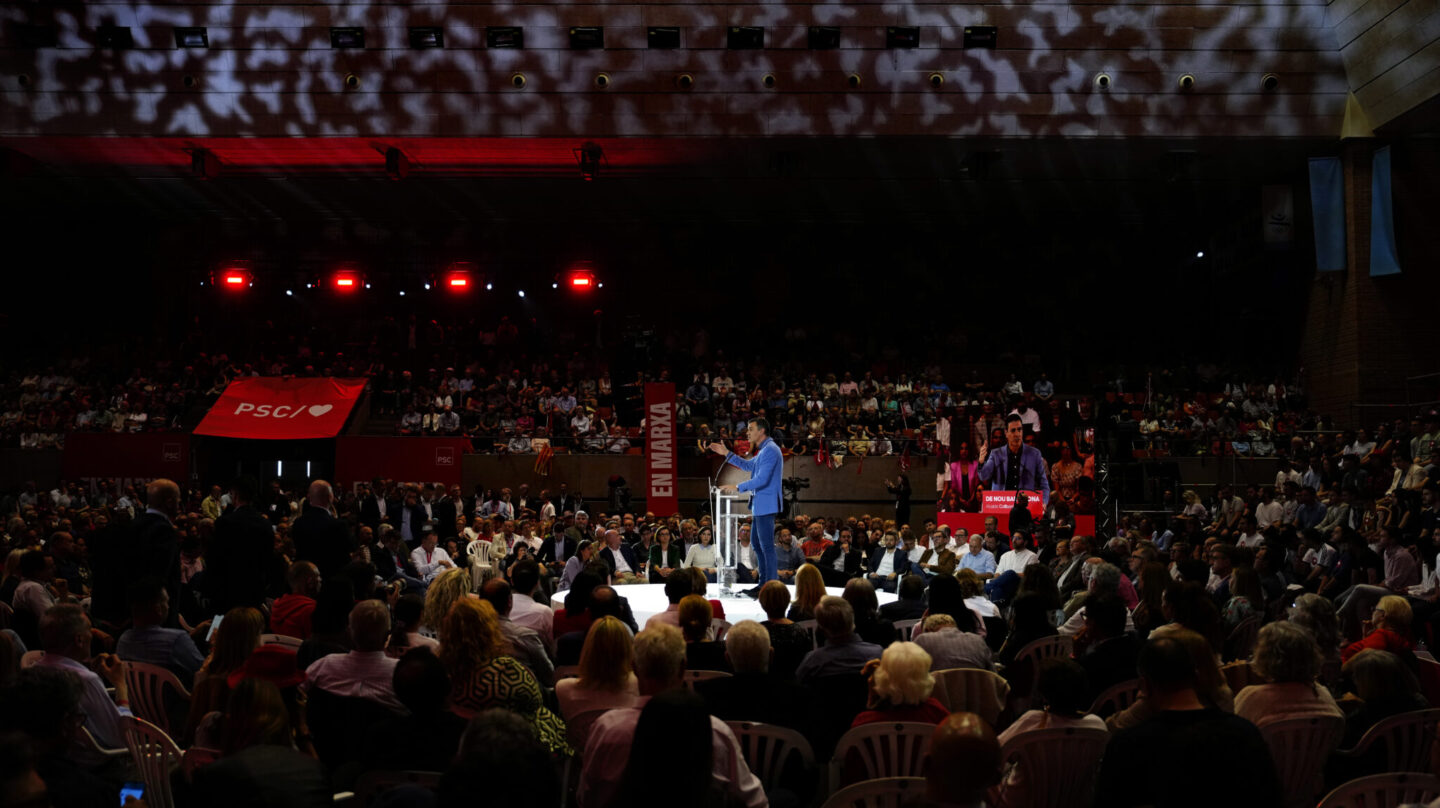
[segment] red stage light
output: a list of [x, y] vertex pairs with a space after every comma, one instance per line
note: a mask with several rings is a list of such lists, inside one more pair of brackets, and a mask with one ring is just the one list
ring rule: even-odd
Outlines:
[[449, 285], [451, 288], [460, 289], [467, 288], [469, 284], [468, 278], [459, 276], [452, 276], [449, 280]]
[[468, 292], [480, 283], [480, 277], [475, 269], [475, 263], [458, 261], [450, 264], [441, 275], [439, 281], [441, 287], [453, 293], [463, 294]]
[[221, 270], [214, 275], [213, 284], [224, 289], [235, 291], [242, 291], [253, 285], [254, 275], [247, 269], [236, 267], [232, 267]]
[[601, 286], [594, 272], [588, 269], [578, 269], [569, 269], [565, 274], [565, 284], [573, 290], [583, 292]]
[[352, 292], [366, 285], [363, 273], [355, 270], [338, 270], [332, 277], [331, 284], [334, 289], [343, 292]]

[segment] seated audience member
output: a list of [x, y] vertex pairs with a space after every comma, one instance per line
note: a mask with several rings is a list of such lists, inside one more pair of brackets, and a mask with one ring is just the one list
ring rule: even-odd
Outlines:
[[[425, 607], [422, 614], [420, 632], [431, 637], [438, 637], [439, 628], [455, 602], [471, 596], [472, 580], [471, 575], [464, 569], [452, 569], [442, 573], [431, 581], [425, 593]], [[326, 592], [322, 589], [322, 600]]]
[[770, 668], [777, 679], [792, 680], [801, 661], [813, 648], [812, 640], [807, 632], [785, 616], [790, 602], [789, 588], [778, 581], [771, 581], [762, 586], [758, 601], [768, 617], [761, 624], [768, 632], [775, 659]]
[[1340, 657], [1341, 639], [1339, 623], [1332, 602], [1318, 595], [1309, 592], [1296, 598], [1287, 620], [1307, 630], [1315, 641], [1322, 657], [1320, 681], [1333, 690], [1340, 684], [1341, 661]]
[[[1075, 637], [1085, 625], [1085, 605], [1091, 598], [1110, 597], [1120, 599], [1119, 582], [1123, 577], [1118, 567], [1108, 563], [1092, 559], [1096, 563], [1087, 565], [1089, 572], [1087, 592], [1080, 606], [1058, 630], [1061, 636]], [[1127, 610], [1125, 631], [1134, 631], [1133, 621]]]
[[[981, 637], [985, 636], [983, 619], [967, 605], [965, 592], [959, 580], [955, 576], [941, 575], [932, 579], [929, 591], [929, 604], [925, 617], [940, 614], [946, 614], [950, 616], [961, 631], [976, 634]], [[912, 630], [912, 637], [917, 637], [921, 632], [923, 623]]]
[[[1164, 637], [1177, 639], [1191, 654], [1196, 677], [1196, 689], [1201, 700], [1210, 708], [1229, 713], [1233, 711], [1233, 693], [1220, 669], [1219, 660], [1210, 644], [1197, 633], [1181, 628], [1173, 628], [1164, 633]], [[1107, 718], [1107, 725], [1113, 731], [1137, 725], [1151, 717], [1153, 710], [1143, 689], [1138, 699], [1130, 707]]]
[[209, 653], [194, 678], [195, 685], [192, 689], [191, 705], [182, 739], [186, 742], [193, 738], [196, 728], [209, 713], [223, 711], [229, 695], [227, 679], [235, 671], [241, 668], [250, 655], [261, 645], [261, 636], [265, 628], [265, 617], [259, 610], [249, 607], [236, 607], [225, 614], [211, 641]]
[[423, 527], [421, 544], [412, 551], [410, 557], [411, 564], [422, 582], [429, 584], [445, 572], [457, 569], [456, 564], [445, 549], [439, 547], [439, 536], [434, 530], [432, 525], [427, 524]]
[[547, 648], [553, 652], [555, 640], [554, 627], [554, 610], [547, 605], [535, 600], [535, 594], [539, 588], [540, 576], [540, 565], [531, 559], [517, 563], [510, 567], [507, 574], [514, 589], [514, 598], [510, 618], [517, 624], [536, 631]]
[[[692, 594], [707, 598], [709, 581], [699, 569], [691, 567], [686, 569], [692, 584]], [[720, 599], [709, 598], [708, 601], [712, 609], [712, 616], [716, 619], [725, 620], [725, 615], [723, 603]]]
[[865, 642], [855, 633], [853, 609], [842, 597], [825, 596], [815, 612], [818, 629], [825, 639], [825, 644], [807, 654], [796, 670], [796, 677], [802, 686], [824, 677], [860, 673], [867, 661], [879, 658], [883, 650], [880, 646]]
[[1227, 587], [1230, 596], [1221, 609], [1222, 623], [1227, 634], [1247, 618], [1254, 616], [1263, 616], [1265, 608], [1265, 600], [1259, 577], [1252, 565], [1242, 564], [1232, 568]]
[[849, 579], [860, 576], [864, 555], [857, 544], [852, 543], [852, 530], [841, 528], [839, 541], [827, 545], [819, 559], [818, 565], [827, 586], [842, 587]]
[[1012, 599], [1019, 587], [1022, 574], [1026, 567], [1039, 561], [1038, 555], [1029, 549], [1029, 539], [1025, 533], [1016, 531], [1010, 539], [1011, 550], [1001, 557], [996, 568], [996, 576], [985, 583], [985, 594], [995, 603], [1004, 603]]
[[963, 632], [956, 625], [954, 618], [948, 614], [934, 614], [925, 618], [922, 624], [922, 633], [913, 640], [932, 658], [932, 671], [962, 668], [994, 670], [992, 652], [983, 639], [973, 632]]
[[510, 584], [503, 579], [495, 578], [486, 582], [482, 589], [481, 596], [492, 604], [498, 616], [501, 629], [516, 658], [530, 670], [542, 687], [551, 687], [553, 683], [554, 664], [537, 632], [514, 623], [509, 616], [513, 606], [513, 596]]
[[1113, 685], [1135, 679], [1140, 643], [1134, 636], [1126, 631], [1126, 607], [1117, 595], [1108, 594], [1102, 596], [1089, 598], [1083, 610], [1085, 616], [1083, 628], [1076, 638], [1075, 648], [1079, 663], [1085, 672], [1089, 689], [1087, 694], [1091, 701]]
[[633, 639], [629, 630], [617, 617], [607, 616], [592, 622], [579, 658], [579, 677], [562, 679], [555, 683], [555, 692], [562, 717], [568, 722], [583, 712], [632, 706], [639, 695], [637, 680], [633, 671]]
[[85, 694], [84, 687], [75, 673], [47, 666], [37, 666], [20, 672], [15, 683], [0, 692], [0, 729], [7, 733], [23, 733], [33, 754], [34, 772], [42, 782], [50, 801], [29, 803], [21, 800], [5, 801], [14, 792], [0, 794], [0, 804], [19, 806], [107, 806], [119, 804], [119, 784], [105, 780], [71, 757], [71, 752], [78, 743], [77, 737], [87, 717], [82, 705]]
[[1397, 655], [1388, 651], [1368, 649], [1355, 654], [1344, 664], [1343, 676], [1352, 683], [1353, 689], [1342, 696], [1338, 703], [1346, 715], [1346, 732], [1339, 748], [1352, 748], [1368, 730], [1381, 720], [1401, 713], [1424, 709], [1431, 706], [1422, 694], [1418, 679], [1409, 666]]
[[878, 589], [882, 589], [887, 592], [895, 592], [899, 579], [911, 571], [909, 556], [903, 548], [897, 547], [899, 536], [895, 530], [885, 532], [880, 547], [875, 548], [868, 562], [869, 573], [865, 577]]
[[897, 589], [898, 599], [879, 607], [879, 617], [893, 622], [920, 618], [925, 610], [924, 596], [926, 587], [924, 578], [920, 575], [910, 574], [902, 578]]
[[631, 545], [623, 541], [620, 531], [611, 529], [605, 533], [605, 546], [599, 553], [600, 560], [607, 565], [614, 583], [618, 585], [640, 584], [646, 582], [639, 559]]
[[317, 606], [317, 597], [321, 588], [321, 574], [313, 563], [306, 561], [292, 563], [287, 573], [287, 581], [291, 591], [275, 600], [271, 608], [270, 623], [272, 633], [293, 637], [304, 640], [311, 636], [313, 616]]
[[567, 560], [560, 580], [556, 587], [557, 592], [568, 590], [578, 576], [590, 562], [595, 553], [595, 544], [592, 540], [586, 539], [579, 542], [575, 553]]
[[[40, 620], [39, 635], [44, 653], [34, 665], [70, 672], [77, 677], [82, 686], [81, 709], [85, 717], [83, 724], [102, 748], [121, 748], [125, 746], [121, 718], [131, 715], [125, 662], [110, 654], [91, 655], [91, 623], [79, 605], [61, 604], [50, 608]], [[95, 766], [101, 762], [96, 754], [82, 746], [72, 749], [72, 760]], [[106, 691], [107, 685], [114, 688], [115, 694], [113, 700]], [[98, 673], [89, 667], [92, 662]]]
[[687, 669], [729, 672], [723, 643], [707, 639], [711, 634], [712, 612], [709, 602], [703, 596], [691, 594], [682, 599], [678, 608], [679, 624], [687, 645]]
[[867, 662], [862, 672], [869, 678], [870, 696], [867, 708], [854, 719], [851, 728], [870, 723], [903, 722], [940, 723], [949, 713], [944, 705], [932, 696], [935, 681], [931, 673], [931, 657], [921, 646], [912, 642], [895, 642], [884, 650], [880, 659]]
[[348, 622], [354, 650], [344, 654], [331, 654], [317, 660], [306, 668], [306, 688], [322, 690], [334, 696], [369, 699], [397, 712], [403, 712], [405, 708], [396, 697], [393, 686], [394, 671], [397, 660], [387, 655], [385, 649], [390, 638], [391, 622], [388, 609], [380, 601], [366, 600], [352, 608]]
[[[1084, 669], [1073, 660], [1058, 657], [1045, 660], [1040, 664], [1039, 680], [1036, 687], [1042, 707], [1024, 712], [997, 738], [1002, 747], [1013, 738], [1027, 731], [1073, 727], [1106, 730], [1105, 721], [1098, 716], [1087, 713], [1092, 702]], [[999, 789], [1005, 805], [1025, 806], [1031, 803], [1023, 767], [1016, 762], [1008, 766]]]
[[297, 654], [299, 664], [306, 668], [315, 661], [328, 655], [348, 653], [352, 646], [348, 628], [350, 615], [357, 602], [353, 583], [347, 577], [335, 576], [325, 584], [317, 600], [317, 606], [312, 618], [312, 632], [310, 637], [303, 642]]
[[[584, 757], [577, 802], [584, 808], [595, 808], [623, 804], [622, 791], [628, 777], [628, 761], [642, 757], [632, 754], [643, 709], [654, 697], [667, 692], [682, 690], [685, 665], [685, 643], [679, 629], [660, 623], [639, 633], [634, 642], [636, 674], [641, 695], [635, 707], [612, 710], [599, 718], [593, 725]], [[756, 808], [768, 804], [761, 784], [746, 763], [738, 743], [728, 726], [718, 718], [709, 719], [711, 734], [710, 779], [713, 789], [727, 795], [733, 802]], [[695, 793], [694, 783], [686, 785], [684, 793]], [[656, 751], [647, 747], [637, 751], [649, 752], [653, 761]]]
[[931, 737], [930, 749], [922, 764], [926, 783], [926, 796], [924, 804], [933, 808], [984, 808], [988, 788], [997, 784], [1001, 777], [1001, 747], [991, 727], [978, 715], [968, 712], [954, 712], [940, 722]]
[[[985, 618], [998, 618], [1001, 614], [1000, 608], [984, 596], [983, 582], [973, 571], [961, 569], [954, 577], [960, 586], [960, 592], [965, 604], [981, 621], [983, 627]], [[1022, 590], [1025, 584], [1022, 575]], [[981, 631], [982, 636], [988, 632]], [[1035, 564], [1031, 568], [1038, 568]]]
[[668, 603], [667, 609], [650, 617], [646, 623], [645, 628], [663, 624], [679, 628], [679, 605], [681, 600], [693, 593], [693, 585], [687, 571], [683, 569], [674, 569], [664, 580], [664, 590]]
[[[700, 806], [722, 806], [730, 804], [730, 785], [714, 778], [716, 751], [712, 721], [701, 698], [681, 688], [660, 693], [646, 700], [634, 727], [629, 758], [619, 790], [617, 805], [665, 805], [679, 794], [687, 794], [687, 800]], [[668, 765], [657, 767], [651, 764], [660, 758], [668, 758]], [[764, 804], [764, 793], [755, 799]]]
[[1390, 595], [1380, 599], [1369, 619], [1363, 622], [1365, 633], [1363, 638], [1344, 647], [1341, 653], [1342, 663], [1347, 662], [1361, 651], [1369, 649], [1383, 650], [1398, 654], [1413, 653], [1415, 643], [1409, 638], [1413, 613], [1410, 604], [1403, 596]]
[[1306, 630], [1291, 622], [1274, 622], [1261, 628], [1251, 665], [1253, 672], [1267, 680], [1266, 684], [1248, 686], [1239, 691], [1234, 700], [1235, 714], [1259, 726], [1277, 720], [1316, 716], [1344, 716], [1327, 688], [1316, 683], [1322, 660], [1314, 639]]
[[329, 782], [320, 761], [296, 750], [290, 713], [275, 683], [259, 678], [245, 678], [231, 692], [227, 704], [220, 760], [199, 768], [193, 775], [194, 804], [227, 808], [248, 808], [259, 805], [281, 808], [320, 808], [333, 803]]
[[119, 636], [116, 646], [116, 655], [123, 660], [158, 666], [173, 672], [184, 686], [191, 687], [195, 673], [199, 670], [204, 660], [191, 636], [184, 630], [164, 627], [170, 608], [168, 591], [158, 579], [147, 578], [130, 585], [129, 596], [132, 627]]
[[365, 770], [427, 770], [444, 769], [455, 755], [467, 722], [445, 708], [451, 687], [444, 665], [429, 648], [419, 647], [407, 651], [395, 664], [392, 686], [398, 700], [405, 706], [409, 714], [391, 718], [370, 728], [365, 744], [366, 758], [363, 762]]
[[807, 563], [798, 568], [795, 577], [795, 595], [794, 600], [786, 616], [791, 620], [800, 621], [814, 619], [814, 610], [820, 599], [825, 596], [825, 583], [819, 570], [815, 565]]
[[883, 648], [887, 646], [897, 638], [893, 623], [879, 616], [878, 599], [873, 585], [867, 579], [857, 578], [847, 582], [841, 596], [851, 605], [855, 618], [855, 631], [864, 641], [878, 645]]
[[1120, 808], [1131, 806], [1192, 806], [1219, 805], [1270, 808], [1283, 802], [1280, 784], [1267, 742], [1252, 723], [1207, 705], [1197, 688], [1198, 678], [1191, 650], [1174, 635], [1147, 642], [1139, 657], [1139, 670], [1143, 691], [1153, 713], [1139, 724], [1115, 732], [1107, 747], [1097, 779], [1095, 804]]
[[[1013, 676], [1011, 667], [1020, 651], [1031, 642], [1056, 635], [1056, 629], [1051, 620], [1051, 612], [1042, 596], [1032, 593], [1021, 593], [1011, 606], [1010, 629], [1005, 642], [998, 653], [997, 661], [1006, 668], [1004, 675], [1013, 682], [1023, 680]], [[1033, 675], [1033, 671], [1024, 675]]]
[[420, 633], [425, 603], [424, 598], [417, 594], [407, 594], [401, 596], [394, 605], [391, 635], [386, 650], [387, 655], [398, 659], [414, 648], [427, 648], [433, 652], [438, 652], [439, 644], [438, 640]]
[[450, 702], [459, 711], [473, 713], [496, 707], [509, 709], [527, 718], [535, 727], [542, 741], [552, 753], [561, 756], [570, 754], [564, 722], [544, 705], [543, 693], [537, 681], [525, 666], [515, 659], [499, 625], [498, 616], [489, 601], [465, 598], [457, 601], [442, 623], [440, 655], [452, 679]]
[[1192, 631], [1204, 638], [1218, 657], [1223, 643], [1223, 635], [1219, 610], [1201, 583], [1188, 581], [1169, 585], [1162, 596], [1162, 613], [1168, 621], [1152, 631], [1148, 639], [1154, 640], [1180, 630]]
[[695, 691], [704, 698], [712, 714], [726, 721], [753, 721], [801, 729], [803, 713], [803, 692], [795, 683], [771, 676], [769, 668], [773, 657], [770, 634], [762, 625], [746, 619], [729, 629], [724, 641], [726, 658], [733, 673], [732, 677], [721, 677], [695, 682]]
[[520, 716], [505, 709], [497, 708], [481, 712], [472, 718], [463, 734], [455, 761], [442, 777], [438, 791], [438, 807], [443, 808], [474, 808], [478, 794], [483, 794], [487, 804], [498, 806], [551, 805], [559, 802], [561, 782], [549, 750], [539, 739], [533, 725]]

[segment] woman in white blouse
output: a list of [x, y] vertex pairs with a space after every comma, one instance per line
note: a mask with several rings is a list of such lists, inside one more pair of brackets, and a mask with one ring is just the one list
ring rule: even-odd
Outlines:
[[712, 583], [716, 581], [717, 554], [713, 541], [713, 529], [709, 526], [705, 526], [699, 530], [699, 541], [690, 546], [682, 563], [682, 568], [694, 567], [699, 569], [705, 574], [708, 581]]

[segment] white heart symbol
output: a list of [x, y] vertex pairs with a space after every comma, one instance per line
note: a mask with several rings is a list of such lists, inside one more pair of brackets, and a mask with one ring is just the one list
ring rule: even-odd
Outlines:
[[311, 415], [315, 417], [319, 417], [324, 415], [333, 409], [333, 405], [329, 404], [323, 405], [314, 405], [309, 407], [308, 410]]

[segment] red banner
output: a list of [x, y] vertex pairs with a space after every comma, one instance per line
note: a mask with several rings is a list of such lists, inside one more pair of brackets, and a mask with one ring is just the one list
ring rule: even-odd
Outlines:
[[[1015, 505], [1016, 491], [1000, 490], [986, 490], [981, 492], [981, 513], [988, 515], [1008, 515]], [[1033, 517], [1038, 519], [1044, 514], [1045, 504], [1039, 491], [1026, 491], [1027, 499], [1027, 508]]]
[[[948, 525], [953, 529], [964, 527], [969, 533], [985, 532], [984, 521], [987, 514], [958, 512], [942, 512], [937, 515], [937, 524]], [[1075, 523], [1074, 535], [1095, 536], [1096, 519], [1095, 515], [1078, 515], [1074, 517]], [[997, 518], [997, 528], [1000, 532], [1008, 534], [1009, 512], [990, 514]]]
[[195, 434], [239, 438], [268, 439], [306, 439], [335, 437], [342, 430], [349, 415], [365, 386], [366, 379], [265, 377], [243, 377], [232, 381], [195, 430]]
[[461, 484], [462, 455], [470, 451], [470, 441], [464, 438], [434, 437], [342, 437], [336, 440], [335, 483], [345, 486], [378, 478], [420, 483], [433, 482], [448, 486]]
[[117, 478], [141, 480], [167, 478], [184, 485], [190, 478], [190, 434], [169, 432], [111, 433], [74, 432], [67, 434], [62, 464], [63, 473], [66, 479]]
[[675, 386], [670, 383], [650, 383], [645, 385], [646, 444], [645, 449], [647, 471], [645, 493], [646, 509], [658, 516], [668, 516], [679, 511], [676, 449], [675, 400]]

